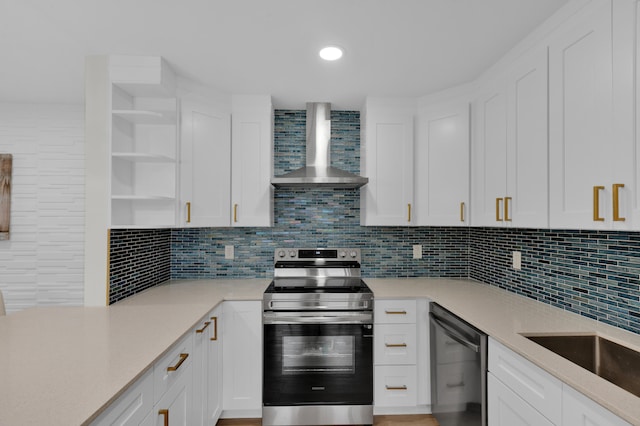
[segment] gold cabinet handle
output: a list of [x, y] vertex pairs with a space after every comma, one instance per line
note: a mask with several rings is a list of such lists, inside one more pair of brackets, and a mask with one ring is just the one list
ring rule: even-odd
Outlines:
[[393, 311], [385, 310], [385, 314], [392, 315], [406, 315], [407, 313], [407, 312], [403, 310], [401, 311]]
[[460, 221], [463, 222], [465, 221], [464, 211], [465, 209], [465, 204], [466, 203], [462, 202], [460, 204]]
[[235, 224], [238, 220], [237, 221], [237, 216], [238, 204], [234, 204], [233, 213], [233, 220]]
[[206, 321], [201, 329], [198, 329], [194, 332], [199, 333], [203, 333], [206, 328], [210, 325], [210, 323], [208, 320], [207, 323]]
[[624, 184], [613, 184], [612, 193], [613, 193], [612, 198], [613, 196], [613, 221], [624, 221], [627, 219], [623, 217], [620, 217], [619, 204], [619, 190], [620, 188], [624, 188]]
[[164, 426], [169, 426], [169, 410], [167, 409], [160, 409], [158, 413], [158, 415], [160, 415], [164, 417]]
[[500, 205], [503, 199], [501, 198], [496, 198], [496, 210], [495, 208], [496, 214], [496, 221], [500, 222], [504, 220], [500, 217], [501, 206]]
[[411, 215], [412, 217], [411, 212], [411, 203], [408, 203], [407, 208], [408, 206], [408, 217], [407, 221], [410, 222], [411, 222]]
[[209, 318], [214, 322], [214, 336], [209, 340], [214, 341], [218, 340], [218, 318], [214, 316], [214, 317]]
[[593, 189], [593, 221], [604, 221], [604, 217], [600, 217], [599, 208], [599, 194], [600, 190], [604, 190], [604, 186], [594, 186]]
[[181, 353], [180, 356], [180, 360], [173, 366], [166, 367], [168, 372], [174, 371], [177, 371], [184, 362], [185, 362], [189, 355], [188, 353]]
[[391, 386], [385, 385], [386, 390], [407, 390], [407, 386], [406, 385], [398, 386]]
[[398, 347], [407, 347], [407, 345], [406, 343], [394, 344], [385, 343], [385, 347], [391, 348]]
[[186, 202], [187, 216], [186, 224], [191, 222], [191, 202]]
[[512, 199], [512, 197], [504, 197], [504, 221], [509, 222], [511, 222], [511, 218], [509, 216], [509, 206], [510, 202]]

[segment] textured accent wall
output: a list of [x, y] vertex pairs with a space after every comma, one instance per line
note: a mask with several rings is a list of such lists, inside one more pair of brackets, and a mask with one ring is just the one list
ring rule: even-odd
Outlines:
[[81, 305], [83, 301], [84, 231], [84, 128], [83, 107], [79, 105], [47, 105], [0, 103], [0, 153], [13, 153], [13, 164], [10, 241], [0, 241], [0, 288], [4, 295], [7, 313], [38, 305]]
[[[640, 334], [640, 232], [622, 232], [482, 228], [470, 228], [470, 276], [475, 279], [624, 329]], [[522, 270], [511, 269], [511, 257], [514, 250], [522, 251]]]
[[[353, 246], [363, 249], [362, 273], [368, 277], [414, 277], [419, 276], [468, 277], [467, 249], [468, 228], [456, 228], [360, 227], [360, 193], [358, 189], [341, 190], [313, 189], [276, 189], [274, 197], [274, 212], [275, 222], [273, 228], [210, 228], [174, 230], [172, 234], [172, 278], [255, 277], [271, 277], [273, 273], [273, 257], [275, 248], [304, 246], [315, 247]], [[274, 120], [274, 169], [276, 176], [305, 165], [306, 112], [298, 110], [276, 110]], [[356, 111], [332, 111], [332, 136], [331, 149], [332, 165], [354, 173], [359, 173], [360, 159], [360, 113]], [[423, 259], [412, 260], [412, 244], [423, 244]], [[224, 260], [224, 245], [235, 245], [235, 260]]]
[[116, 229], [110, 231], [110, 258], [109, 271], [110, 275], [109, 304], [113, 303], [170, 279], [171, 235], [171, 230], [165, 229], [136, 230]]

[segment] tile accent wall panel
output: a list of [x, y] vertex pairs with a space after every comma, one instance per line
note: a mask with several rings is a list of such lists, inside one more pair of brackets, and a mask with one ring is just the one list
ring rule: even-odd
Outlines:
[[83, 107], [76, 105], [54, 105], [0, 103], [0, 153], [13, 153], [13, 162], [10, 240], [0, 241], [0, 288], [3, 292], [8, 313], [39, 305], [82, 305], [84, 284], [84, 136]]
[[[634, 232], [520, 229], [480, 228], [471, 228], [469, 247], [470, 277], [557, 307], [640, 334], [640, 233]], [[522, 270], [511, 269], [512, 251], [522, 251]]]
[[109, 267], [110, 281], [109, 304], [113, 303], [170, 279], [171, 235], [171, 231], [167, 229], [136, 230], [116, 229], [110, 231], [110, 263]]

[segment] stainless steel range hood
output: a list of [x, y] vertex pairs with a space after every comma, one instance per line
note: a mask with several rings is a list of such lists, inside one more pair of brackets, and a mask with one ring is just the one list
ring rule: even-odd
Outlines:
[[285, 187], [302, 188], [358, 188], [368, 183], [368, 178], [359, 176], [343, 170], [330, 166], [330, 146], [331, 126], [330, 115], [331, 103], [307, 103], [306, 128], [306, 166], [283, 175], [271, 178], [272, 185], [277, 188]]

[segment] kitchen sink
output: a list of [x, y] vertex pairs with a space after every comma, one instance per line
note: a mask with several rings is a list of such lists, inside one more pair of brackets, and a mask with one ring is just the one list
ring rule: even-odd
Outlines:
[[567, 334], [563, 335], [523, 335], [527, 338], [618, 386], [640, 397], [640, 352], [631, 349], [594, 334]]

